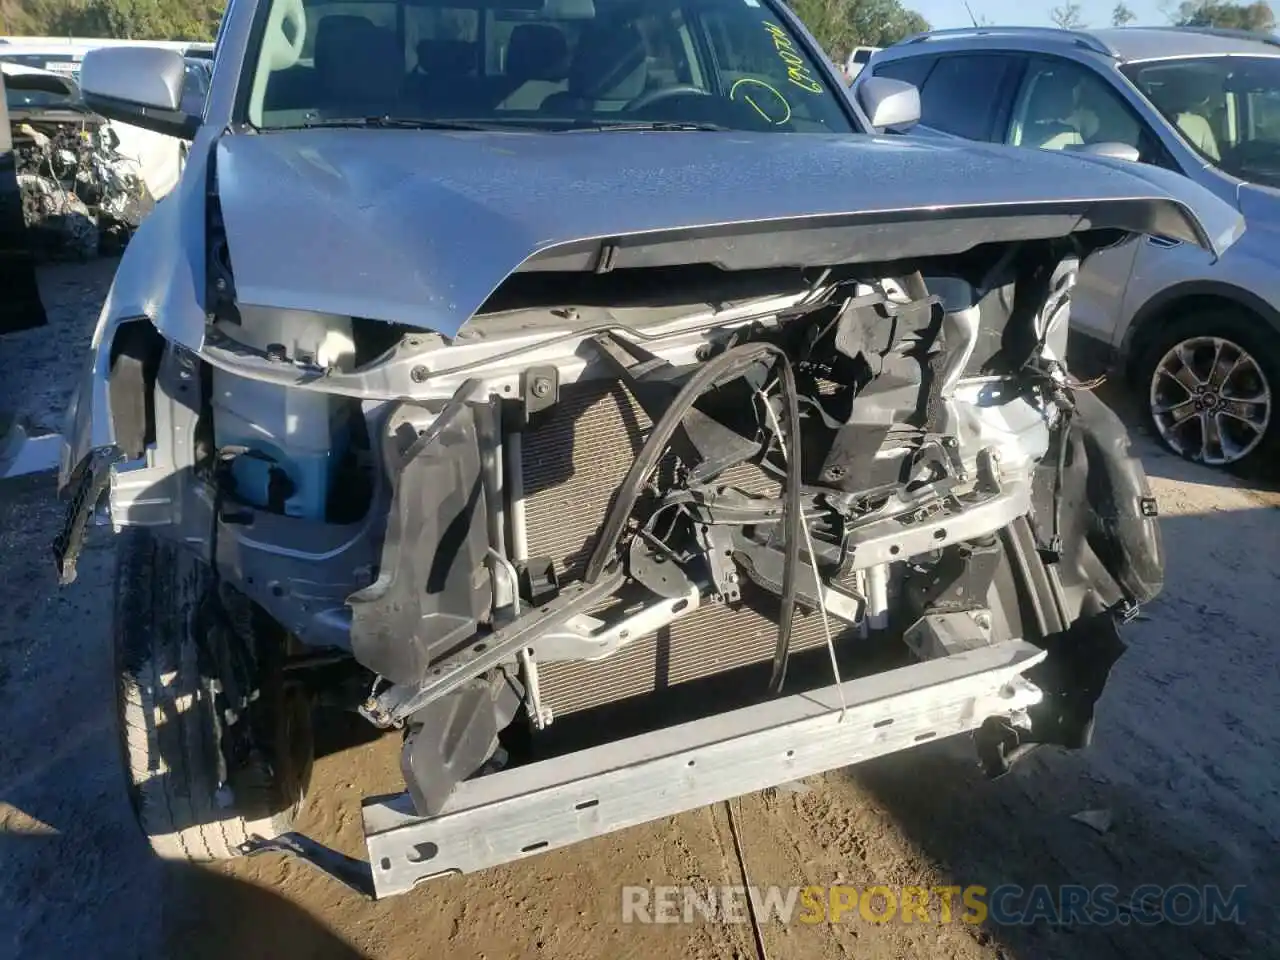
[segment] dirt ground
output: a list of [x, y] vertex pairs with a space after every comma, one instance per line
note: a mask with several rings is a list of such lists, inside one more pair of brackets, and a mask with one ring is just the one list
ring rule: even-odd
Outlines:
[[[1280, 925], [1273, 906], [1280, 893], [1280, 573], [1280, 498], [1169, 457], [1144, 440], [1142, 447], [1162, 511], [1169, 570], [1165, 592], [1125, 634], [1130, 648], [1117, 666], [1100, 707], [1096, 743], [1081, 754], [1041, 751], [998, 782], [981, 778], [966, 740], [937, 743], [778, 791], [744, 797], [733, 805], [752, 884], [1022, 885], [1185, 884], [1246, 888], [1242, 923], [1193, 926], [1014, 926], [867, 922], [852, 914], [838, 925], [766, 924], [765, 947], [770, 958], [1001, 958], [1007, 960], [1280, 956]], [[56, 588], [49, 546], [61, 517], [50, 476], [0, 483], [0, 601], [7, 612], [0, 644], [0, 956], [311, 958], [749, 958], [757, 955], [750, 926], [709, 922], [648, 927], [620, 922], [623, 885], [743, 883], [724, 805], [685, 814], [474, 876], [439, 881], [387, 902], [371, 903], [304, 863], [273, 853], [214, 868], [176, 867], [152, 860], [132, 825], [114, 754], [108, 644], [113, 553], [105, 531], [92, 538], [73, 588]], [[0, 341], [0, 408], [17, 409], [33, 426], [55, 427], [112, 266], [104, 263], [49, 269], [43, 278], [52, 326]], [[331, 752], [319, 760], [300, 830], [351, 855], [362, 856], [359, 797], [399, 789], [396, 737]], [[1106, 810], [1112, 823], [1103, 834], [1071, 818], [1084, 810]]]

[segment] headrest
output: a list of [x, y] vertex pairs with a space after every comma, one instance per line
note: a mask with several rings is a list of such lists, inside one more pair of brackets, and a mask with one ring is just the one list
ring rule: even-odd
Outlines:
[[1152, 100], [1167, 112], [1174, 114], [1190, 110], [1207, 99], [1209, 92], [1205, 84], [1199, 82], [1182, 72], [1165, 71], [1165, 76], [1161, 78], [1160, 86], [1152, 91]]
[[431, 39], [418, 42], [416, 49], [418, 70], [434, 77], [455, 77], [468, 75], [475, 71], [477, 64], [478, 44], [471, 41]]
[[1075, 110], [1074, 87], [1060, 77], [1045, 73], [1037, 80], [1030, 99], [1029, 110], [1037, 121], [1062, 122]]
[[403, 55], [393, 32], [376, 26], [366, 18], [347, 15], [330, 15], [321, 19], [317, 26], [314, 49], [315, 67], [334, 106], [345, 104], [364, 104], [375, 112], [392, 110], [403, 75]]
[[522, 24], [515, 27], [511, 34], [506, 55], [506, 74], [510, 79], [522, 81], [536, 80], [547, 81], [561, 81], [569, 75], [569, 56], [566, 38], [559, 28], [545, 24]]
[[647, 56], [640, 33], [633, 25], [621, 23], [598, 23], [583, 31], [576, 46], [568, 80], [568, 88], [575, 96], [589, 100], [631, 100], [644, 93], [647, 77]]

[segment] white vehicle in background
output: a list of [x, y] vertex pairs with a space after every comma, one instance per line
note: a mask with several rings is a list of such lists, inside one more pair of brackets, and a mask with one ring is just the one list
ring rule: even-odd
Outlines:
[[[208, 74], [197, 69], [194, 60], [212, 57], [212, 44], [171, 41], [134, 41], [43, 37], [0, 37], [0, 61], [69, 76], [77, 81], [82, 60], [88, 50], [105, 46], [155, 46], [178, 50], [189, 58], [188, 81], [197, 80], [207, 92]], [[185, 163], [187, 144], [183, 140], [112, 120], [108, 124], [118, 140], [117, 151], [135, 163], [152, 198], [158, 200], [168, 194], [177, 183]]]
[[844, 74], [851, 84], [874, 53], [882, 48], [867, 46], [858, 46], [850, 53], [843, 68]]

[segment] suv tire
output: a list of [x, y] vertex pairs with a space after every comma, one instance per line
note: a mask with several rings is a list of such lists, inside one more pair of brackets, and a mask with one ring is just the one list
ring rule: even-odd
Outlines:
[[[286, 639], [280, 630], [246, 622], [267, 620], [244, 599], [229, 608], [220, 601], [212, 571], [194, 552], [138, 528], [126, 528], [120, 535], [113, 634], [116, 667], [118, 727], [124, 770], [135, 815], [156, 854], [168, 859], [203, 861], [227, 859], [242, 854], [252, 838], [271, 839], [290, 830], [309, 780], [313, 748], [309, 699], [301, 688], [284, 683], [281, 669]], [[223, 682], [215, 679], [215, 669], [230, 664], [249, 665], [258, 693], [232, 724]]]
[[[1165, 447], [1188, 460], [1231, 469], [1247, 469], [1271, 460], [1280, 449], [1280, 411], [1275, 410], [1280, 384], [1280, 340], [1263, 319], [1242, 308], [1225, 305], [1178, 313], [1165, 320], [1140, 351], [1133, 366], [1135, 390], [1143, 403], [1149, 428]], [[1202, 441], [1206, 417], [1225, 430], [1228, 444], [1205, 445]], [[1184, 365], [1190, 371], [1185, 384], [1174, 382]], [[1247, 411], [1254, 424], [1248, 427], [1237, 415]], [[1238, 398], [1263, 398], [1265, 405], [1255, 400], [1243, 405]], [[1173, 425], [1178, 416], [1189, 419], [1182, 427]], [[1192, 362], [1183, 364], [1178, 352]]]

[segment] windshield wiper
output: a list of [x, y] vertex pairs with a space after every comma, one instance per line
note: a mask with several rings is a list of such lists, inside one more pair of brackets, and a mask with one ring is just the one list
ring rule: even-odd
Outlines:
[[624, 121], [580, 124], [565, 128], [562, 132], [639, 131], [678, 132], [726, 132], [733, 129], [719, 124], [700, 122], [672, 121], [638, 122]]
[[266, 129], [277, 130], [295, 130], [325, 128], [373, 128], [478, 131], [511, 130], [512, 126], [495, 123], [488, 123], [466, 120], [441, 120], [383, 115], [379, 116], [335, 118], [320, 118], [293, 125], [274, 126]]

